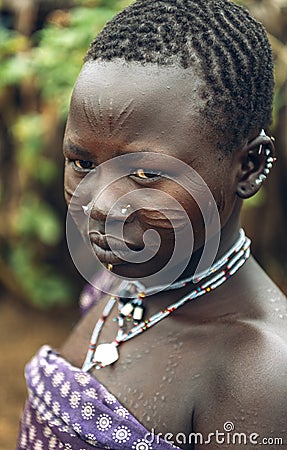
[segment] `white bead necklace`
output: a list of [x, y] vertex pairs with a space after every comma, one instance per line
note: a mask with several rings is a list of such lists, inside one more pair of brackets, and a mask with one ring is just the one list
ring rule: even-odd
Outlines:
[[[118, 347], [123, 343], [144, 332], [168, 316], [189, 301], [197, 298], [215, 289], [222, 284], [238, 271], [250, 255], [250, 245], [251, 241], [246, 237], [244, 232], [241, 228], [239, 239], [226, 254], [207, 270], [197, 275], [184, 280], [180, 280], [168, 286], [160, 286], [148, 288], [142, 292], [143, 286], [137, 282], [131, 283], [140, 291], [134, 296], [139, 299], [139, 303], [130, 301], [123, 305], [120, 302], [120, 313], [118, 319], [119, 325], [118, 332], [115, 338], [112, 342], [97, 345], [98, 339], [103, 326], [107, 318], [110, 314], [116, 302], [119, 301], [119, 297], [115, 296], [111, 297], [107, 303], [103, 311], [102, 316], [97, 322], [92, 334], [89, 348], [83, 365], [82, 370], [87, 372], [94, 367], [100, 369], [117, 361], [119, 357]], [[143, 297], [152, 295], [156, 292], [177, 289], [185, 286], [191, 282], [198, 282], [211, 275], [213, 275], [210, 279], [189, 293], [173, 304], [155, 314], [148, 319], [141, 322], [135, 325], [128, 331], [124, 331], [124, 316], [128, 316], [132, 311], [129, 312], [130, 307], [126, 305], [132, 305], [134, 313], [137, 307], [142, 308], [140, 302]], [[120, 289], [126, 289], [130, 282], [125, 281], [121, 284]]]

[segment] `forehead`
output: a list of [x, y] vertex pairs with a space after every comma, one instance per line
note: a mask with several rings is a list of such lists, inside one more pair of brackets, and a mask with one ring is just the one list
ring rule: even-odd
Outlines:
[[126, 146], [131, 145], [131, 151], [138, 142], [144, 142], [145, 147], [155, 149], [155, 144], [166, 153], [178, 155], [179, 148], [186, 154], [190, 141], [195, 145], [200, 145], [204, 140], [209, 141], [210, 131], [204, 132], [202, 117], [202, 111], [205, 105], [201, 95], [205, 85], [198, 74], [198, 69], [184, 69], [178, 66], [168, 66], [162, 67], [152, 64], [127, 63], [121, 60], [110, 62], [101, 62], [95, 61], [89, 62], [84, 65], [76, 83], [73, 93], [67, 127], [69, 138], [77, 139], [79, 144], [86, 145], [88, 141], [104, 141], [107, 146], [109, 141], [113, 146], [116, 141]]

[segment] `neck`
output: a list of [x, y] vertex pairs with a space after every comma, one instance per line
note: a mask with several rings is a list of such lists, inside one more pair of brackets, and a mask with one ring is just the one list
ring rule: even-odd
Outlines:
[[[233, 227], [229, 224], [220, 230], [220, 236], [216, 235], [207, 242], [203, 246], [199, 246], [193, 253], [185, 269], [177, 279], [173, 279], [173, 274], [177, 272], [177, 267], [173, 267], [169, 272], [165, 271], [165, 280], [174, 280], [173, 283], [183, 280], [194, 278], [194, 280], [191, 284], [192, 288], [197, 287], [196, 279], [199, 274], [206, 271], [230, 251], [230, 250], [238, 240], [240, 235], [240, 225], [239, 221]], [[157, 287], [155, 286], [144, 285], [148, 290]], [[200, 285], [200, 280], [198, 284]]]
[[[209, 298], [213, 296], [213, 291], [222, 285], [240, 269], [249, 257], [250, 253], [250, 241], [245, 235], [242, 230], [238, 237], [231, 247], [226, 253], [211, 266], [208, 269], [205, 273], [197, 274], [199, 285], [192, 283], [192, 277], [183, 281], [178, 281], [171, 286], [167, 286], [164, 290], [164, 296], [160, 295], [152, 295], [154, 291], [156, 294], [161, 290], [160, 286], [156, 288], [146, 290], [145, 294], [154, 299], [157, 297], [157, 307], [159, 307], [159, 299], [162, 298], [161, 306], [160, 310], [147, 321], [149, 327], [161, 320], [188, 303], [197, 299], [203, 295], [208, 294]], [[137, 307], [143, 311], [137, 299], [134, 305], [131, 302], [123, 303], [120, 309], [120, 314], [119, 319], [124, 325], [124, 316], [126, 316]], [[138, 326], [133, 329], [133, 333], [141, 332], [142, 324], [139, 323]], [[153, 309], [155, 306], [155, 301], [148, 302]], [[169, 304], [165, 305], [167, 299]], [[169, 291], [167, 296], [165, 291]], [[179, 294], [181, 298], [176, 298]], [[172, 294], [175, 290], [176, 294]], [[222, 290], [220, 295], [222, 298]], [[206, 301], [203, 303], [206, 305]]]
[[[189, 266], [182, 276], [169, 285], [147, 286], [143, 286], [139, 284], [132, 286], [130, 284], [128, 290], [135, 289], [134, 293], [144, 291], [144, 297], [149, 297], [143, 302], [148, 304], [156, 299], [158, 300], [161, 298], [169, 301], [178, 297], [178, 295], [184, 295], [198, 288], [202, 291], [202, 286], [208, 286], [209, 281], [213, 285], [215, 278], [221, 285], [220, 280], [224, 279], [226, 272], [232, 274], [234, 267], [240, 267], [243, 260], [243, 263], [246, 258], [242, 252], [243, 246], [246, 248], [247, 242], [243, 232], [241, 232], [238, 224], [237, 230], [233, 230], [232, 234], [228, 228], [222, 229], [220, 244], [217, 237], [217, 244], [218, 250], [216, 256], [212, 255], [212, 261], [205, 266], [201, 266], [199, 272], [198, 267], [198, 261], [202, 259], [203, 250], [201, 249], [197, 252], [193, 254]], [[207, 243], [211, 248], [214, 248], [213, 244]]]

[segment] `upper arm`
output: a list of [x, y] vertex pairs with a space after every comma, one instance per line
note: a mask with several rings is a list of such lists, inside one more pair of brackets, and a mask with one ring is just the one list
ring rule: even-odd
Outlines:
[[196, 449], [204, 450], [229, 448], [234, 450], [241, 449], [251, 450], [260, 448], [269, 449], [287, 449], [287, 347], [279, 337], [266, 334], [251, 341], [244, 339], [244, 344], [234, 346], [231, 353], [229, 348], [223, 358], [222, 357], [214, 364], [215, 368], [210, 374], [205, 391], [194, 415], [194, 427], [195, 433], [200, 433], [196, 438], [199, 445], [195, 445]]

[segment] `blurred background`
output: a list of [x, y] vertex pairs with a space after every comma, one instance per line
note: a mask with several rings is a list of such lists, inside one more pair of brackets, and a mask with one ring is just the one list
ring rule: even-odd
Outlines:
[[[132, 1], [113, 0], [0, 0], [0, 335], [1, 339], [0, 378], [0, 449], [14, 450], [19, 419], [26, 392], [23, 372], [25, 363], [44, 342], [57, 347], [62, 342], [77, 318], [77, 299], [84, 283], [71, 262], [65, 243], [65, 219], [66, 209], [62, 192], [63, 178], [63, 161], [61, 146], [72, 86], [81, 68], [82, 60], [90, 42], [107, 20]], [[245, 203], [242, 223], [253, 242], [253, 253], [267, 272], [283, 290], [287, 292], [287, 68], [287, 0], [243, 0], [237, 2], [246, 5], [256, 17], [266, 25], [273, 48], [276, 67], [276, 93], [272, 133], [275, 138], [278, 160], [268, 181], [258, 195]]]

